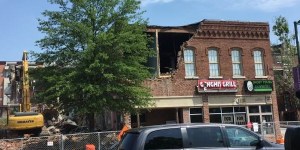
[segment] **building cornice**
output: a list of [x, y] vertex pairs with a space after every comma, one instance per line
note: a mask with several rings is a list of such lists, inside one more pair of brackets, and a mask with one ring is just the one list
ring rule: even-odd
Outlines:
[[216, 38], [229, 39], [250, 39], [269, 40], [269, 26], [267, 23], [251, 22], [244, 22], [224, 21], [207, 21], [203, 20], [200, 24], [199, 28], [196, 33], [195, 38], [203, 38], [208, 39], [206, 38], [211, 38], [218, 39]]

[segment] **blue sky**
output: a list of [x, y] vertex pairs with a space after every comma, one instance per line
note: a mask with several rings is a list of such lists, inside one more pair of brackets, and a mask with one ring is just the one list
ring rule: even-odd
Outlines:
[[[280, 15], [287, 18], [289, 24], [291, 33], [294, 33], [293, 21], [300, 20], [300, 0], [142, 0], [142, 9], [146, 11], [144, 17], [149, 19], [149, 24], [152, 25], [179, 26], [198, 22], [204, 19], [232, 20], [237, 21], [264, 22], [268, 22], [270, 25], [270, 32], [276, 18]], [[41, 14], [45, 9], [52, 10], [56, 7], [47, 2], [47, 0], [0, 0], [0, 61], [16, 61], [21, 60], [23, 50], [34, 51], [40, 52], [40, 47], [35, 46], [35, 42], [44, 36], [37, 30], [38, 24], [37, 18], [42, 18]], [[278, 43], [277, 39], [278, 38], [271, 34], [271, 43]]]

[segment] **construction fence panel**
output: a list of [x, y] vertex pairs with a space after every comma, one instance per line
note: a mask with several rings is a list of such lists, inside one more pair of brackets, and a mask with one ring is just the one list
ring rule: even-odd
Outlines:
[[89, 144], [93, 144], [96, 148], [98, 144], [99, 133], [82, 133], [80, 134], [72, 134], [64, 135], [62, 136], [63, 150], [81, 150], [85, 149], [85, 146]]
[[119, 133], [119, 131], [110, 131], [108, 132], [102, 132], [86, 133], [59, 135], [48, 136], [34, 137], [25, 138], [11, 139], [0, 139], [0, 150], [33, 150], [37, 149], [48, 150], [84, 150], [86, 149], [86, 145], [92, 145], [94, 146], [96, 150], [116, 150], [119, 141], [117, 140], [117, 136]]
[[61, 150], [62, 146], [61, 142], [62, 140], [61, 136], [59, 135], [53, 135], [55, 136], [50, 136], [36, 137], [24, 138], [23, 141], [23, 146], [22, 150], [32, 150], [36, 149], [51, 150]]
[[117, 137], [118, 133], [119, 132], [113, 131], [109, 132], [101, 132], [91, 133], [71, 134], [63, 136], [63, 150], [80, 150], [85, 149], [85, 146], [88, 145], [94, 145], [97, 150], [115, 150], [118, 143]]

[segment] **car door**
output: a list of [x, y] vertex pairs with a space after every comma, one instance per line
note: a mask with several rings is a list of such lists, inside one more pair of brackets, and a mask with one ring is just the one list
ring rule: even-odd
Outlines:
[[244, 128], [235, 126], [227, 126], [223, 129], [225, 130], [225, 135], [228, 142], [228, 149], [231, 150], [263, 150], [267, 149], [263, 146], [263, 142], [259, 136]]
[[224, 150], [228, 150], [228, 148], [226, 146], [222, 132], [220, 127], [216, 126], [198, 126], [194, 127], [192, 126], [186, 128], [187, 140], [187, 142], [185, 142], [185, 150], [194, 149], [200, 150], [203, 149]]

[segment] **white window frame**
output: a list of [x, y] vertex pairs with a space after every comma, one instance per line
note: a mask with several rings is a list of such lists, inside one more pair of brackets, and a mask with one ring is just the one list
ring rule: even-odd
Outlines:
[[265, 73], [265, 71], [263, 59], [263, 55], [262, 50], [254, 50], [253, 53], [254, 64], [255, 72], [255, 76], [258, 77], [264, 77]]
[[[204, 122], [203, 115], [203, 107], [190, 107], [189, 110], [189, 115], [191, 124], [192, 122], [192, 117], [190, 116], [198, 116], [202, 118], [202, 122]], [[201, 109], [201, 113], [195, 113], [191, 114], [191, 109]]]
[[[197, 78], [196, 75], [195, 59], [194, 50], [192, 49], [185, 49], [184, 51], [184, 55], [185, 71], [185, 77], [188, 78]], [[191, 67], [193, 68], [190, 68]]]
[[[243, 70], [241, 50], [239, 49], [232, 49], [231, 53], [232, 65], [232, 71], [233, 77], [244, 77], [243, 74]], [[234, 67], [237, 66], [238, 66], [238, 68]], [[238, 72], [240, 73], [235, 73]], [[236, 70], [238, 71], [235, 71]]]
[[[222, 76], [220, 76], [220, 72], [219, 57], [218, 49], [214, 48], [210, 48], [208, 51], [209, 68], [209, 78], [222, 78]], [[215, 67], [214, 69], [210, 68], [214, 65], [215, 66], [217, 66], [217, 70]]]

